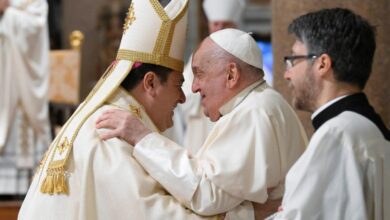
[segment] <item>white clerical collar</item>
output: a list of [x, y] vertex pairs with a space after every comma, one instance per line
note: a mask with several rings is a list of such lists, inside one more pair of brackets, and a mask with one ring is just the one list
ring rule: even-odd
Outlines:
[[252, 91], [258, 87], [265, 87], [262, 89], [266, 88], [267, 84], [266, 85], [265, 80], [262, 79], [262, 80], [257, 81], [249, 86], [247, 87], [232, 98], [226, 103], [221, 107], [220, 107], [219, 111], [221, 115], [225, 115], [229, 113], [245, 99], [249, 94]]
[[329, 101], [320, 107], [311, 115], [311, 116], [312, 121], [318, 114], [331, 105], [341, 99], [349, 95], [343, 95]]
[[121, 87], [119, 87], [108, 100], [107, 103], [110, 105], [114, 106], [123, 110], [131, 112], [136, 115], [139, 116], [140, 119], [144, 124], [146, 126], [154, 132], [160, 132], [159, 130], [147, 114], [144, 108], [128, 91]]

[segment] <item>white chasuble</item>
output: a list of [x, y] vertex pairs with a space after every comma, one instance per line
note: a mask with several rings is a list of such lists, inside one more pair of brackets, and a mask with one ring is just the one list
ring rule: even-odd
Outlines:
[[138, 163], [132, 156], [133, 147], [125, 142], [116, 138], [103, 142], [97, 135], [105, 129], [95, 130], [95, 120], [107, 109], [118, 108], [125, 110], [138, 109], [139, 116], [145, 125], [154, 131], [157, 129], [140, 104], [123, 90], [118, 89], [105, 105], [100, 108], [88, 118], [81, 128], [73, 144], [73, 149], [69, 161], [67, 172], [69, 187], [69, 194], [57, 194], [51, 195], [41, 193], [40, 188], [49, 161], [44, 162], [43, 168], [35, 177], [19, 213], [19, 219], [62, 219], [66, 220], [75, 219], [96, 220], [101, 219], [105, 220], [110, 219], [121, 220], [119, 219], [152, 220], [217, 219], [216, 217], [202, 217], [194, 214], [183, 206], [163, 189]]

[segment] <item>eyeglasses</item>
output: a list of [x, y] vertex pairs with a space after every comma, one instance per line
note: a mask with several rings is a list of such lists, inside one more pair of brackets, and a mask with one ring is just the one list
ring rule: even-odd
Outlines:
[[302, 55], [290, 56], [286, 56], [285, 55], [284, 60], [286, 67], [287, 70], [293, 67], [298, 63], [294, 63], [294, 60], [301, 59], [313, 59], [317, 58], [317, 55], [311, 54], [307, 55]]

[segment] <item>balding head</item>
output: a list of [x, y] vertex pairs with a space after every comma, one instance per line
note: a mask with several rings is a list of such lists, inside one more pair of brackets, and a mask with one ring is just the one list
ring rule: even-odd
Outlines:
[[194, 79], [192, 87], [193, 92], [199, 92], [202, 98], [202, 105], [204, 108], [205, 115], [209, 117], [211, 121], [216, 121], [220, 118], [219, 110], [223, 105], [245, 88], [263, 77], [262, 70], [252, 66], [235, 57], [222, 48], [209, 37], [208, 36], [201, 44], [194, 54], [192, 64], [194, 76]]

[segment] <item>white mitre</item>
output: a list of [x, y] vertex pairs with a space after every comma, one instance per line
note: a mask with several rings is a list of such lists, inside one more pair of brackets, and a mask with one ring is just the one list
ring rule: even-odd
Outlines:
[[230, 54], [244, 62], [260, 69], [263, 69], [262, 51], [261, 50], [254, 39], [250, 34], [237, 29], [227, 28], [229, 29], [224, 29], [213, 33], [209, 36], [215, 43]]
[[207, 17], [208, 21], [232, 21], [236, 23], [240, 21], [241, 17], [246, 5], [246, 1], [244, 0], [204, 0], [203, 4], [203, 8]]

